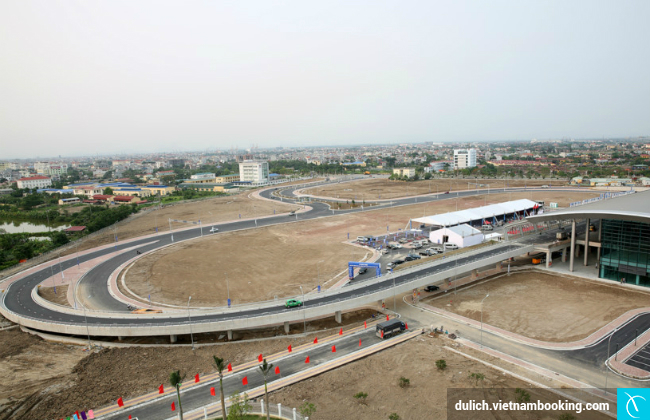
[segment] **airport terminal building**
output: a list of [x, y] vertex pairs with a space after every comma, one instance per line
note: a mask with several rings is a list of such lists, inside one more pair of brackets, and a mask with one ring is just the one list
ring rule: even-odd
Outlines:
[[[599, 200], [591, 203], [557, 211], [529, 217], [530, 222], [561, 220], [572, 221], [572, 233], [568, 244], [571, 272], [582, 248], [585, 266], [595, 264], [598, 269], [598, 278], [650, 287], [650, 191], [627, 194], [621, 197]], [[583, 232], [577, 232], [576, 222], [586, 220]]]

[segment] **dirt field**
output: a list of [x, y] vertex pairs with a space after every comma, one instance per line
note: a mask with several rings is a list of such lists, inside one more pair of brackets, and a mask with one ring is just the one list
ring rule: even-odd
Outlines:
[[[305, 189], [302, 193], [311, 195], [354, 200], [358, 202], [366, 200], [388, 199], [450, 191], [483, 190], [490, 188], [516, 187], [550, 185], [557, 186], [567, 186], [566, 181], [552, 180], [510, 180], [506, 181], [493, 179], [435, 179], [410, 182], [402, 181], [392, 181], [385, 178], [374, 178], [362, 180], [321, 186]], [[477, 187], [477, 183], [484, 187]]]
[[490, 296], [485, 300], [483, 308], [483, 322], [528, 337], [544, 341], [559, 342], [569, 342], [582, 339], [629, 310], [642, 307], [650, 307], [650, 293], [622, 289], [615, 283], [608, 285], [575, 277], [552, 275], [536, 271], [526, 271], [487, 281], [454, 294], [448, 294], [443, 297], [423, 301], [426, 303], [475, 320], [480, 320], [480, 302], [489, 291]]
[[67, 295], [68, 285], [56, 286], [56, 294], [53, 287], [43, 287], [39, 288], [38, 292], [40, 296], [47, 300], [61, 305], [70, 306], [70, 305], [67, 299]]
[[[217, 197], [194, 202], [181, 202], [166, 206], [161, 209], [142, 214], [137, 214], [119, 225], [117, 233], [120, 240], [128, 239], [154, 233], [157, 225], [159, 231], [169, 231], [168, 219], [195, 221], [201, 220], [204, 226], [209, 226], [210, 224], [238, 219], [240, 214], [243, 219], [273, 215], [274, 210], [278, 213], [289, 212], [300, 207], [276, 200], [271, 201], [251, 198], [252, 192], [247, 191], [233, 196]], [[110, 243], [114, 240], [112, 231], [99, 236], [84, 240], [79, 247], [80, 250], [88, 249]], [[171, 226], [175, 229], [191, 226], [176, 223]], [[67, 254], [76, 252], [75, 248]]]
[[[530, 388], [529, 384], [443, 348], [442, 344], [452, 345], [448, 340], [428, 338], [423, 336], [345, 366], [272, 393], [269, 398], [272, 404], [279, 403], [286, 407], [299, 407], [306, 400], [316, 405], [316, 413], [309, 419], [342, 419], [369, 420], [388, 419], [391, 413], [397, 413], [403, 420], [447, 419], [447, 388], [465, 388], [461, 393], [466, 399], [479, 397], [496, 403], [501, 397], [505, 401], [514, 401], [514, 388]], [[486, 411], [482, 415], [448, 417], [455, 419], [557, 419], [561, 413], [527, 413], [517, 412], [514, 417], [511, 413]], [[544, 391], [534, 390], [531, 394], [531, 402], [539, 399], [544, 402], [557, 401], [557, 397]], [[470, 372], [481, 373], [485, 376], [483, 383], [478, 386], [468, 378]], [[608, 419], [603, 414], [583, 413], [575, 419]], [[365, 406], [352, 396], [359, 392], [366, 392], [368, 396]], [[444, 359], [448, 365], [446, 371], [438, 371], [434, 362], [439, 359]], [[410, 388], [400, 388], [398, 384], [400, 377], [410, 379]]]
[[[299, 285], [306, 291], [316, 288], [318, 284], [325, 285], [326, 280], [340, 274], [346, 269], [348, 261], [356, 261], [370, 255], [368, 250], [344, 244], [349, 231], [351, 240], [358, 236], [384, 233], [387, 225], [393, 231], [405, 227], [410, 218], [450, 211], [479, 206], [485, 203], [506, 201], [510, 199], [523, 198], [521, 194], [514, 198], [508, 194], [495, 194], [485, 198], [481, 196], [446, 200], [424, 205], [404, 206], [330, 218], [209, 236], [157, 252], [138, 260], [128, 273], [126, 279], [128, 287], [139, 296], [146, 297], [150, 294], [152, 301], [185, 306], [188, 296], [192, 296], [192, 304], [197, 306], [225, 305], [227, 297], [226, 272], [233, 304], [299, 295]], [[562, 206], [575, 199], [576, 193], [545, 193], [534, 193], [535, 200], [556, 201]], [[598, 195], [590, 193], [579, 195], [586, 198]]]

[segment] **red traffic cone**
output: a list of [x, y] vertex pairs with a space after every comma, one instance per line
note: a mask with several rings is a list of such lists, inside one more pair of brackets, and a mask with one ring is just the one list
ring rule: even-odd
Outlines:
[[408, 330], [408, 323], [405, 323], [405, 329]]
[[332, 347], [332, 352], [335, 353], [336, 352], [336, 348], [334, 344]]
[[342, 327], [339, 332], [339, 335], [343, 335], [343, 332]]
[[311, 357], [307, 356], [305, 362], [306, 364], [310, 363], [310, 358]]
[[362, 341], [363, 340], [359, 339], [359, 347], [363, 346], [362, 345]]
[[318, 341], [317, 337], [316, 337], [313, 342], [315, 344], [319, 343], [318, 342]]
[[390, 320], [389, 317], [389, 315], [386, 315], [386, 319], [387, 321]]
[[364, 329], [368, 328], [367, 327], [367, 324], [365, 320], [364, 322]]
[[290, 344], [288, 347], [288, 352], [292, 352], [292, 347]]

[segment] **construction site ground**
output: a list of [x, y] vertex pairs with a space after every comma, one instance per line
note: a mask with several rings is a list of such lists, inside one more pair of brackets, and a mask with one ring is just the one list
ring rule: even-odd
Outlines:
[[[352, 241], [358, 236], [385, 233], [386, 225], [393, 231], [405, 228], [411, 218], [474, 207], [487, 203], [507, 201], [510, 193], [445, 200], [431, 203], [397, 207], [268, 227], [245, 231], [208, 235], [203, 238], [172, 246], [143, 257], [127, 270], [126, 286], [137, 295], [146, 300], [150, 294], [153, 302], [186, 306], [188, 296], [192, 296], [192, 304], [196, 306], [226, 305], [228, 287], [233, 304], [292, 297], [300, 294], [299, 285], [308, 293], [320, 284], [323, 288], [335, 283], [325, 284], [326, 280], [336, 276], [340, 279], [347, 275], [347, 262], [371, 258], [371, 250], [346, 244], [349, 235]], [[558, 202], [561, 206], [575, 200], [576, 193], [562, 192], [534, 192], [534, 199]], [[595, 192], [579, 195], [585, 198], [594, 197]], [[523, 193], [514, 198], [522, 198]]]
[[424, 303], [446, 310], [477, 321], [481, 319], [481, 301], [489, 292], [489, 297], [483, 302], [483, 323], [534, 339], [552, 342], [572, 342], [586, 337], [624, 313], [635, 308], [650, 307], [650, 294], [645, 292], [620, 288], [617, 283], [607, 284], [582, 278], [550, 274], [534, 270], [502, 275], [459, 290], [455, 293], [451, 290], [442, 295], [423, 299]]
[[[565, 180], [509, 180], [505, 182], [501, 179], [435, 179], [415, 181], [394, 181], [384, 178], [374, 178], [370, 179], [318, 186], [304, 189], [302, 193], [315, 196], [354, 200], [359, 203], [365, 200], [382, 200], [449, 191], [488, 190], [488, 184], [490, 189], [509, 187], [515, 187], [534, 186], [539, 187], [543, 185], [564, 186], [568, 185]], [[482, 187], [475, 184], [483, 185]]]

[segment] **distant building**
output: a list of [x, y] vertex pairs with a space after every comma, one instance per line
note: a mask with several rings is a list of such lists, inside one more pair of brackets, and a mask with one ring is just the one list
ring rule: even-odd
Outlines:
[[51, 179], [50, 177], [37, 175], [38, 176], [24, 177], [17, 180], [17, 187], [20, 189], [28, 188], [31, 189], [46, 188], [52, 185]]
[[170, 194], [174, 192], [175, 188], [170, 186], [162, 185], [149, 185], [141, 187], [143, 190], [147, 190], [151, 192], [152, 195], [160, 195], [162, 196]]
[[183, 159], [169, 159], [168, 162], [170, 166], [175, 167], [181, 167], [185, 166], [185, 160]]
[[463, 169], [476, 167], [476, 149], [454, 149], [454, 169]]
[[217, 183], [227, 183], [236, 182], [240, 181], [240, 175], [238, 174], [228, 174], [224, 175], [216, 176], [215, 181]]
[[405, 177], [409, 178], [414, 177], [416, 173], [415, 168], [394, 168], [392, 173], [401, 177]]
[[268, 162], [264, 161], [244, 161], [239, 163], [240, 177], [240, 181], [244, 182], [261, 183], [265, 183], [269, 181], [269, 167]]
[[199, 173], [197, 174], [191, 175], [190, 179], [183, 182], [188, 183], [193, 183], [197, 184], [206, 183], [215, 183], [216, 175], [213, 173]]

